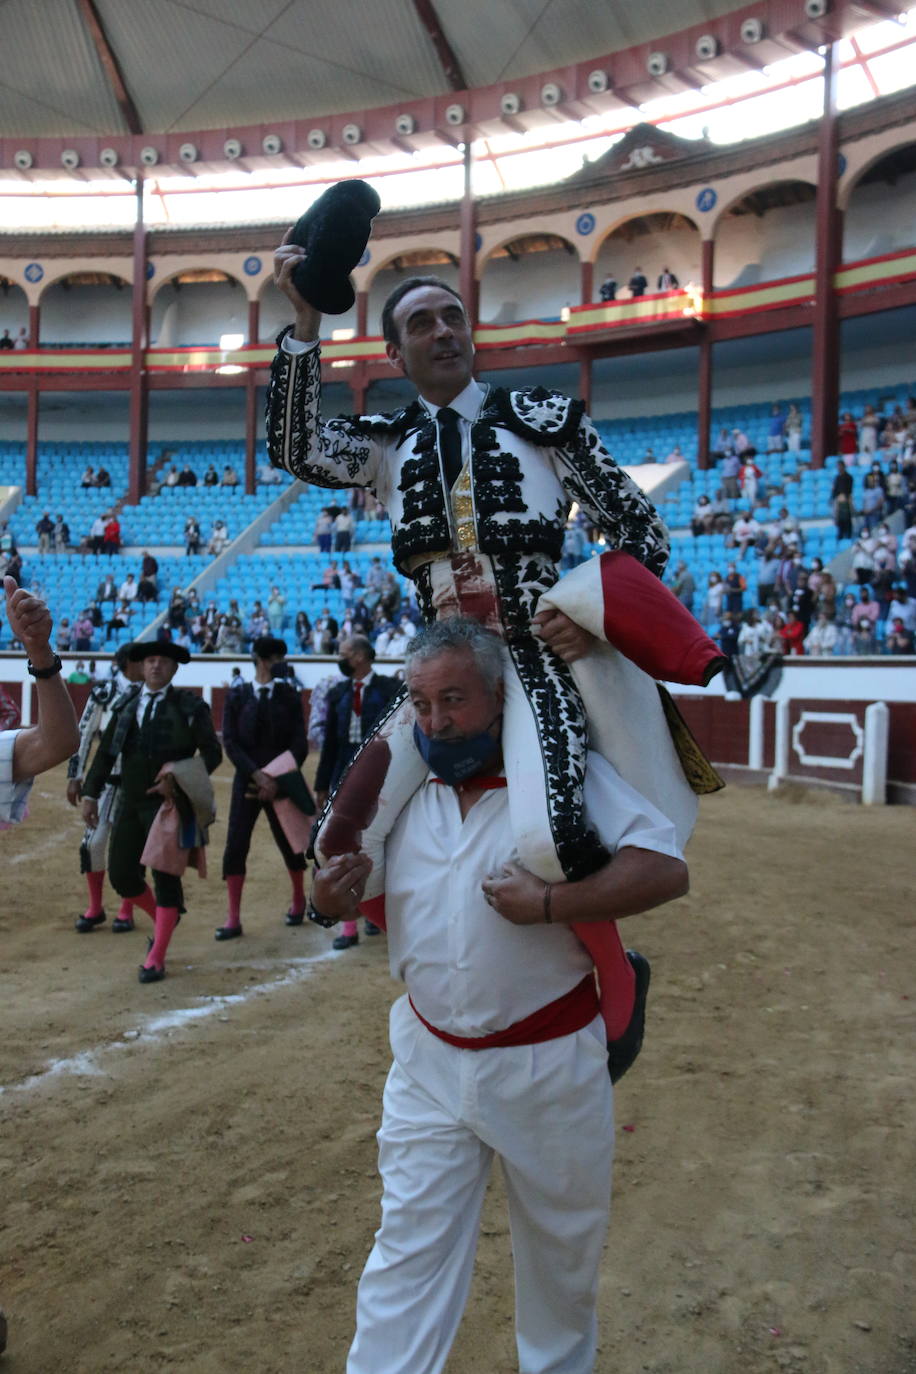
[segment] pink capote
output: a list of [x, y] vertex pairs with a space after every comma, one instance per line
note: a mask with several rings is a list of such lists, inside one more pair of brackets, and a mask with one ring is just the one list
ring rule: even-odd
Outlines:
[[[277, 818], [294, 854], [304, 853], [308, 845], [314, 820], [314, 816], [306, 816], [289, 798], [277, 797], [272, 804]], [[274, 779], [294, 771], [298, 772], [299, 768], [291, 752], [287, 750], [265, 765], [262, 771]]]

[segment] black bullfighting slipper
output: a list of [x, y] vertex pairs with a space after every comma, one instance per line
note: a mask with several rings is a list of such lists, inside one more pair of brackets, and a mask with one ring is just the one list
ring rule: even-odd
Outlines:
[[90, 917], [84, 915], [77, 918], [75, 922], [75, 928], [78, 933], [88, 933], [105, 922], [107, 918], [104, 909], [98, 915]]
[[167, 974], [164, 966], [160, 968], [152, 967], [140, 966], [139, 969], [138, 981], [142, 984], [157, 982], [163, 980]]
[[333, 940], [332, 947], [335, 950], [345, 950], [359, 944], [359, 935], [340, 935]]
[[284, 918], [286, 926], [299, 926], [303, 924], [305, 917], [305, 912], [298, 913], [288, 910]]
[[132, 931], [136, 928], [132, 918], [122, 918], [118, 917], [113, 920], [111, 928], [112, 933], [122, 933]]
[[627, 950], [627, 957], [635, 972], [635, 994], [633, 1011], [627, 1028], [619, 1038], [608, 1043], [608, 1065], [612, 1083], [616, 1084], [631, 1067], [640, 1053], [644, 1035], [646, 1003], [651, 974], [649, 961], [636, 951]]
[[366, 919], [364, 923], [365, 934], [368, 936], [376, 936], [382, 934], [381, 928], [372, 922]]
[[233, 926], [224, 925], [216, 929], [214, 938], [218, 941], [225, 941], [241, 937], [243, 934], [243, 929], [241, 925]]
[[371, 231], [371, 221], [380, 210], [380, 200], [374, 189], [361, 179], [347, 179], [330, 186], [297, 222], [291, 232], [291, 242], [306, 249], [307, 257], [295, 268], [292, 278], [295, 287], [308, 303], [323, 314], [337, 315], [346, 313], [355, 303], [355, 293], [349, 274], [358, 264], [365, 250]]

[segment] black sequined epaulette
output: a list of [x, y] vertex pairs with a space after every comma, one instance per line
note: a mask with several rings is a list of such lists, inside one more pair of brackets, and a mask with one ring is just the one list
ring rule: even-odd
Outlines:
[[486, 412], [487, 418], [494, 413], [497, 422], [535, 444], [547, 447], [563, 445], [571, 441], [577, 432], [585, 407], [582, 401], [542, 387], [535, 387], [511, 392], [501, 387], [490, 392]]
[[362, 415], [344, 415], [337, 417], [345, 422], [351, 430], [362, 437], [379, 436], [392, 436], [400, 440], [407, 434], [421, 426], [427, 419], [426, 412], [417, 400], [391, 414]]

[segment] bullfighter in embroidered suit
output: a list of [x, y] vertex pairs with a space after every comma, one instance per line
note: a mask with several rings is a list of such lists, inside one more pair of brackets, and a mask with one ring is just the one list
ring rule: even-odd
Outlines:
[[[658, 580], [668, 552], [667, 531], [646, 497], [606, 452], [581, 403], [540, 388], [513, 392], [481, 386], [472, 378], [472, 331], [459, 296], [436, 278], [411, 278], [397, 287], [382, 312], [388, 359], [418, 387], [419, 399], [394, 414], [321, 421], [318, 316], [291, 284], [302, 251], [287, 241], [278, 251], [276, 281], [296, 306], [296, 324], [280, 341], [268, 397], [268, 446], [272, 463], [317, 486], [370, 487], [390, 513], [395, 565], [414, 580], [425, 619], [468, 614], [502, 635], [513, 670], [508, 673], [504, 733], [509, 800], [521, 862], [545, 881], [578, 880], [607, 862], [607, 852], [583, 818], [582, 791], [588, 730], [602, 713], [613, 719], [598, 735], [597, 746], [650, 800], [663, 802], [685, 839], [695, 817], [695, 799], [670, 739], [653, 681], [608, 644], [617, 609], [636, 592], [642, 604], [624, 608], [630, 656], [665, 633], [654, 614], [659, 603], [678, 631], [677, 657], [689, 680], [704, 681], [719, 652]], [[378, 864], [366, 893], [372, 897], [384, 887], [380, 858], [384, 837], [420, 781], [409, 745], [410, 713], [393, 709], [351, 767], [322, 821], [316, 845], [319, 858], [353, 849], [355, 836]], [[615, 551], [557, 580], [565, 521], [575, 501]], [[629, 1024], [635, 978], [617, 940], [616, 1009], [604, 1005], [610, 1038]], [[604, 992], [615, 982], [607, 961], [595, 953]], [[606, 656], [597, 679], [589, 658]], [[584, 935], [592, 950], [595, 926]], [[592, 700], [579, 694], [586, 683]]]

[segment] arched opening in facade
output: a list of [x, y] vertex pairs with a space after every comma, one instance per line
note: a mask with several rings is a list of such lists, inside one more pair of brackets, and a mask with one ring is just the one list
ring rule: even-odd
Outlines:
[[40, 339], [42, 348], [130, 347], [132, 334], [132, 295], [130, 283], [116, 274], [98, 270], [79, 270], [67, 274], [47, 285], [40, 296]]
[[688, 281], [699, 282], [701, 278], [702, 256], [700, 233], [694, 222], [679, 212], [659, 211], [630, 217], [612, 229], [603, 240], [595, 263], [593, 296], [599, 300], [601, 285], [609, 278], [616, 283], [616, 299], [626, 299], [633, 295], [630, 284], [637, 275], [643, 275], [648, 283], [643, 294], [652, 294], [665, 289], [663, 273], [672, 273], [682, 288]]
[[816, 241], [815, 186], [803, 180], [787, 180], [768, 183], [744, 193], [721, 212], [715, 231], [714, 285], [716, 289], [737, 288], [811, 272], [815, 269]]
[[879, 157], [861, 173], [849, 192], [844, 220], [843, 260], [850, 261], [874, 257], [916, 246], [916, 141], [899, 147]]
[[247, 298], [241, 283], [234, 277], [220, 269], [205, 267], [183, 269], [167, 278], [156, 290], [151, 309], [150, 336], [151, 346], [166, 348], [200, 346], [216, 347], [224, 334], [238, 335], [247, 340], [248, 324]]
[[5, 276], [0, 275], [0, 337], [5, 336], [14, 343], [20, 335], [21, 331], [25, 330], [25, 338], [28, 338], [29, 309], [27, 296], [22, 287]]
[[507, 324], [522, 320], [555, 320], [560, 318], [562, 310], [579, 304], [581, 291], [581, 265], [575, 246], [563, 237], [549, 232], [530, 231], [507, 240], [491, 251], [486, 261], [480, 283], [479, 320], [487, 324]]

